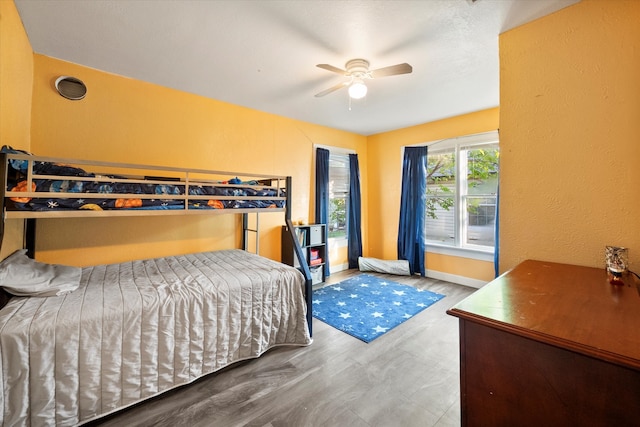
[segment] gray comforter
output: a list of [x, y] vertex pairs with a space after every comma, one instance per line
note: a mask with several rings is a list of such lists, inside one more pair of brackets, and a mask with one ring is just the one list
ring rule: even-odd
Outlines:
[[80, 288], [67, 295], [56, 297], [15, 297], [0, 312], [0, 372], [2, 387], [0, 391], [0, 425], [73, 425], [93, 419], [187, 383], [237, 361], [257, 357], [270, 348], [282, 344], [306, 345], [311, 342], [306, 321], [303, 277], [297, 269], [239, 250], [228, 250], [83, 268]]

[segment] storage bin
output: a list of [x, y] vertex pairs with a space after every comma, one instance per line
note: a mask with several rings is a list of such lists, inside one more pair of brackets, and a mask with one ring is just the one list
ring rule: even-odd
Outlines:
[[309, 229], [310, 233], [309, 238], [309, 244], [312, 245], [319, 245], [324, 243], [323, 228], [322, 226], [318, 225], [314, 226], [310, 226]]
[[313, 285], [324, 282], [323, 281], [323, 273], [322, 266], [318, 266], [316, 267], [310, 267], [310, 271], [312, 279], [312, 283]]

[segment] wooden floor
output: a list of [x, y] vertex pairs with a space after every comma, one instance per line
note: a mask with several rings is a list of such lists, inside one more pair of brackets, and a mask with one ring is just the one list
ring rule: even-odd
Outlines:
[[[392, 280], [441, 293], [446, 297], [388, 333], [367, 344], [314, 319], [313, 344], [307, 347], [280, 347], [271, 350], [258, 359], [240, 363], [180, 388], [91, 424], [105, 426], [216, 426], [352, 426], [460, 426], [459, 388], [458, 319], [445, 314], [448, 308], [472, 293], [474, 289], [445, 282], [422, 278], [384, 275]], [[331, 275], [327, 283], [335, 283], [359, 273], [356, 269]]]

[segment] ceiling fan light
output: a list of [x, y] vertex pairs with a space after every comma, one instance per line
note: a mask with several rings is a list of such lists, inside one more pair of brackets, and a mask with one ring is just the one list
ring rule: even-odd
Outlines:
[[367, 86], [361, 81], [354, 81], [349, 87], [348, 92], [350, 97], [354, 99], [360, 99], [366, 96], [367, 92]]

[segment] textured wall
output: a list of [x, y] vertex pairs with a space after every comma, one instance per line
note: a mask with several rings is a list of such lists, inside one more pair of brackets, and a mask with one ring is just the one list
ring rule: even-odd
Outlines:
[[[29, 150], [30, 146], [30, 131], [33, 67], [33, 52], [13, 1], [1, 0], [0, 5], [0, 145], [9, 145], [16, 148]], [[22, 247], [23, 222], [19, 220], [8, 220], [6, 224], [5, 233], [0, 254], [1, 260], [15, 250]]]
[[33, 68], [33, 52], [13, 1], [0, 1], [0, 133], [0, 142], [7, 145], [11, 145], [15, 148], [29, 149]]
[[[353, 149], [358, 152], [365, 169], [361, 172], [366, 186], [366, 137], [298, 121], [111, 74], [36, 54], [34, 62], [31, 151], [40, 155], [132, 163], [283, 175], [293, 175], [293, 201], [292, 218], [311, 219], [313, 170], [313, 143]], [[85, 265], [233, 247], [239, 246], [238, 215], [196, 217], [110, 218], [87, 220], [48, 220], [39, 222], [37, 257], [43, 261]], [[260, 218], [260, 254], [280, 260], [280, 232], [285, 214], [262, 214]], [[59, 75], [71, 75], [84, 81], [88, 89], [86, 97], [80, 101], [70, 101], [58, 95], [52, 84]], [[337, 265], [345, 262], [346, 253], [335, 250], [331, 260]]]
[[604, 245], [629, 246], [632, 269], [640, 270], [640, 27], [640, 1], [604, 0], [585, 0], [556, 13], [500, 35], [501, 89], [500, 128], [501, 142], [501, 271], [508, 270], [527, 258], [599, 267], [604, 267]]

